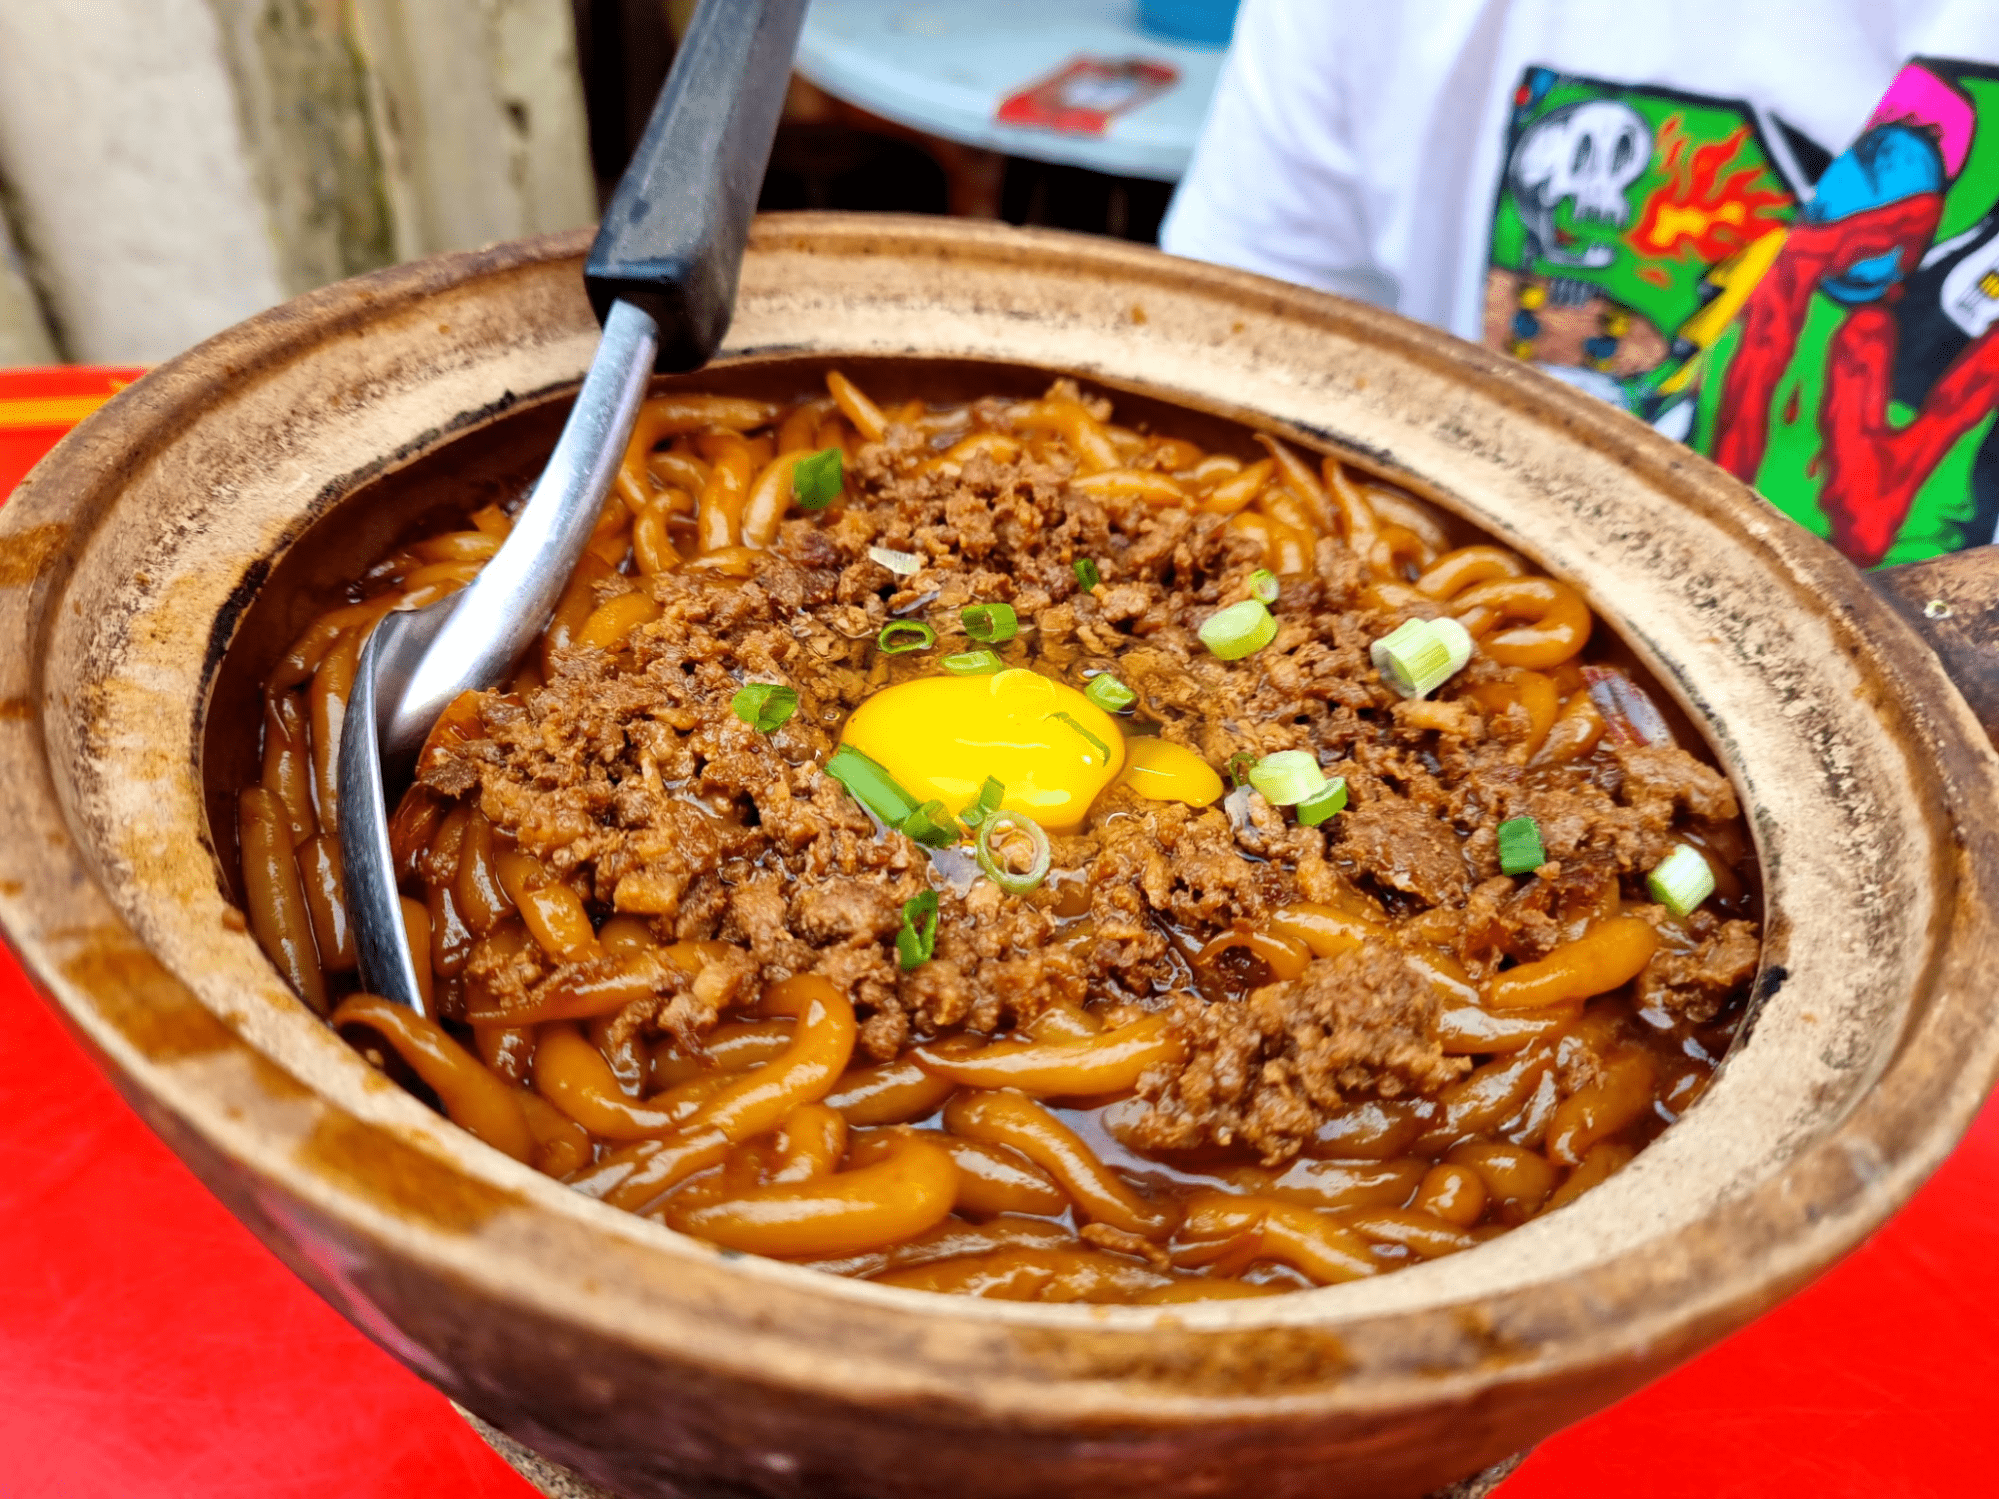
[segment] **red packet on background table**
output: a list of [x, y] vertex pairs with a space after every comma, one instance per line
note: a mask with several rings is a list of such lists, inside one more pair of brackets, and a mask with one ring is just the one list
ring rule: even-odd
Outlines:
[[1071, 134], [1102, 135], [1113, 120], [1166, 91], [1178, 81], [1178, 70], [1169, 64], [1138, 59], [1116, 60], [1078, 57], [1057, 71], [1008, 96], [997, 109], [995, 119], [1002, 124], [1044, 128]]
[[66, 432], [144, 373], [141, 368], [75, 366], [0, 370], [0, 502], [4, 500], [28, 471]]

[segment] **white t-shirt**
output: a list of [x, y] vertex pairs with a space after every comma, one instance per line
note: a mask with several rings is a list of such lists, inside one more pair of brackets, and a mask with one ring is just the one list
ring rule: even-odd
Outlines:
[[1372, 301], [1524, 359], [1692, 444], [1863, 565], [1903, 561], [1994, 539], [1999, 505], [1999, 0], [1672, 0], [1661, 4], [1581, 0], [1246, 0], [1202, 139], [1161, 231], [1164, 249]]
[[[1774, 115], [1833, 154], [1847, 147], [1908, 57], [1925, 54], [1999, 62], [1999, 0], [1669, 0], [1669, 4], [1613, 0], [1245, 0], [1200, 144], [1161, 228], [1161, 247], [1174, 254], [1230, 265], [1377, 303], [1471, 339], [1480, 338], [1489, 233], [1515, 91], [1529, 68], [1742, 101], [1760, 115]], [[1763, 132], [1781, 153], [1785, 131]]]

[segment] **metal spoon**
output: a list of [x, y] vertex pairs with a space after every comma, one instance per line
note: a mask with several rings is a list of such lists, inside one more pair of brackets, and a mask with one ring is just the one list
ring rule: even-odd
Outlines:
[[366, 989], [422, 1010], [423, 1002], [404, 926], [388, 830], [388, 807], [411, 778], [418, 752], [442, 710], [462, 692], [496, 687], [544, 627], [599, 517], [654, 369], [691, 370], [706, 364], [727, 330], [750, 222], [775, 130], [807, 0], [702, 0], [635, 155], [610, 203], [585, 267], [586, 285], [604, 323], [603, 338], [553, 453], [504, 545], [464, 591], [425, 608], [388, 614], [373, 631], [360, 652], [338, 752], [339, 823], [347, 901], [355, 927], [361, 980]]

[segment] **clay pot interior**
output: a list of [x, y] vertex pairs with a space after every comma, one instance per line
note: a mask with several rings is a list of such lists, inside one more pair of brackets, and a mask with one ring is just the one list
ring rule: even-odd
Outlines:
[[531, 479], [592, 343], [572, 242], [539, 242], [407, 268], [306, 298], [175, 362], [88, 423], [0, 514], [0, 548], [43, 537], [31, 587], [0, 573], [0, 635], [27, 640], [31, 665], [0, 664], [0, 771], [0, 920], [63, 1012], [147, 1116], [249, 1224], [358, 1324], [471, 1410], [610, 1489], [754, 1492], [1418, 1492], [1464, 1476], [1629, 1390], [1755, 1315], [1849, 1249], [1913, 1190], [1963, 1130], [1999, 1063], [1999, 1023], [1985, 1000], [1999, 864], [1990, 746], [1930, 655], [1842, 561], [1693, 456], [1553, 382], [1372, 310], [1127, 248], [989, 228], [795, 216], [759, 228], [724, 360], [683, 385], [792, 395], [835, 362], [882, 398], [1041, 391], [1057, 372], [1108, 392], [1120, 412], [1250, 456], [1249, 425], [1354, 457], [1576, 584], [1738, 785], [1758, 847], [1767, 904], [1758, 1014], [1702, 1101], [1623, 1172], [1578, 1202], [1467, 1254], [1370, 1281], [1262, 1301], [1147, 1310], [974, 1303], [852, 1282], [715, 1251], [589, 1201], [487, 1150], [373, 1072], [286, 991], [231, 912], [232, 792], [251, 778], [252, 685], [306, 619], [406, 531]]

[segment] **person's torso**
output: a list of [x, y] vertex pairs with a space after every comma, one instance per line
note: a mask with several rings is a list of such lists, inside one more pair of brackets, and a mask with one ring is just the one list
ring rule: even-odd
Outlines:
[[1904, 560], [1991, 539], [1999, 511], [1999, 341], [1984, 347], [1999, 310], [1999, 70], [1974, 64], [1906, 61], [1927, 52], [1999, 62], [1999, 6], [1882, 4], [1786, 7], [1702, 0], [1651, 8], [1526, 2], [1402, 7], [1386, 20], [1347, 19], [1332, 51], [1347, 109], [1372, 255], [1397, 286], [1399, 310], [1531, 362], [1626, 409], [1715, 458], [1861, 563]]

